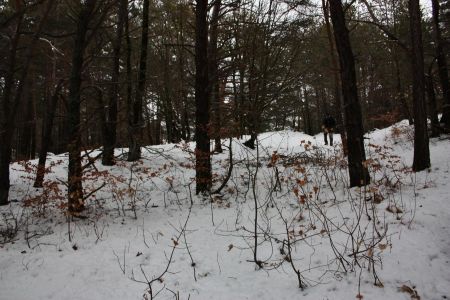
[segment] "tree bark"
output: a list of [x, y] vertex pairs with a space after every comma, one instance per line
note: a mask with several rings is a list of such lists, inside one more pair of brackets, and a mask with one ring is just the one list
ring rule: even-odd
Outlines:
[[89, 22], [97, 0], [86, 0], [82, 6], [77, 19], [77, 27], [74, 39], [74, 43], [72, 57], [72, 67], [69, 82], [69, 92], [67, 113], [68, 115], [68, 123], [67, 121], [69, 139], [68, 144], [69, 159], [68, 174], [68, 209], [71, 213], [83, 211], [84, 205], [82, 182], [82, 163], [81, 152], [80, 111], [82, 75], [84, 52], [87, 45], [86, 35], [89, 29]]
[[350, 181], [350, 187], [367, 185], [371, 182], [367, 168], [364, 164], [365, 160], [364, 140], [363, 139], [364, 132], [362, 122], [361, 108], [358, 97], [357, 90], [355, 68], [354, 58], [350, 42], [348, 30], [345, 23], [345, 17], [342, 5], [341, 0], [330, 0], [330, 12], [333, 25], [335, 41], [340, 63], [341, 82], [342, 86], [344, 110], [345, 115], [344, 119], [348, 142], [348, 158]]
[[62, 79], [58, 84], [50, 100], [46, 113], [45, 117], [43, 121], [41, 140], [41, 148], [39, 152], [39, 157], [36, 176], [35, 181], [33, 186], [37, 188], [43, 187], [43, 183], [45, 174], [45, 167], [47, 155], [48, 150], [50, 146], [53, 126], [54, 117], [56, 111], [57, 101], [63, 85]]
[[208, 133], [209, 113], [209, 95], [208, 60], [208, 27], [207, 20], [208, 0], [197, 0], [196, 5], [196, 21], [195, 34], [196, 38], [195, 45], [195, 63], [196, 67], [195, 84], [196, 122], [195, 135], [196, 147], [195, 151], [196, 159], [196, 194], [209, 192], [212, 184], [212, 180], [210, 154], [210, 141]]
[[143, 99], [145, 95], [145, 89], [147, 70], [148, 41], [149, 21], [149, 0], [144, 0], [143, 5], [142, 28], [141, 37], [140, 60], [139, 64], [138, 85], [136, 89], [135, 98], [133, 103], [130, 124], [129, 128], [130, 142], [129, 148], [128, 161], [135, 161], [141, 158], [141, 149], [140, 149], [142, 137], [143, 119]]
[[163, 109], [165, 118], [167, 141], [169, 143], [175, 143], [179, 142], [178, 136], [175, 124], [175, 120], [174, 111], [170, 90], [170, 72], [169, 68], [170, 60], [170, 55], [169, 48], [166, 44], [164, 51], [164, 65], [163, 69], [164, 83], [163, 82], [164, 88], [164, 98]]
[[430, 117], [431, 123], [431, 137], [438, 137], [440, 133], [439, 128], [439, 121], [437, 109], [437, 105], [433, 79], [431, 74], [427, 74], [425, 78], [426, 82], [426, 89], [428, 97], [429, 119]]
[[25, 11], [22, 10], [21, 4], [18, 4], [17, 11], [22, 11], [18, 16], [16, 23], [15, 33], [10, 43], [8, 60], [9, 64], [5, 79], [3, 96], [0, 100], [0, 191], [0, 206], [8, 204], [10, 183], [9, 172], [9, 165], [11, 161], [12, 147], [12, 138], [15, 127], [15, 119], [18, 108], [22, 100], [22, 95], [25, 83], [27, 79], [28, 72], [34, 53], [35, 45], [38, 40], [44, 24], [45, 24], [49, 13], [54, 3], [54, 0], [49, 0], [45, 10], [32, 38], [28, 48], [19, 78], [13, 101], [11, 99], [13, 94], [14, 80], [14, 76], [17, 66], [17, 59], [16, 54], [19, 42], [21, 29]]
[[103, 136], [103, 148], [102, 164], [108, 166], [115, 165], [114, 156], [114, 149], [116, 145], [117, 121], [118, 108], [119, 88], [120, 62], [121, 48], [125, 18], [126, 18], [128, 1], [126, 0], [120, 0], [116, 36], [113, 42], [113, 65], [111, 77], [111, 85], [109, 88], [109, 103], [105, 109], [106, 117], [106, 135]]
[[218, 69], [218, 24], [219, 14], [221, 6], [221, 0], [214, 1], [212, 14], [210, 23], [209, 44], [209, 74], [211, 93], [210, 92], [211, 106], [211, 113], [213, 117], [213, 122], [212, 129], [214, 140], [214, 152], [219, 153], [223, 153], [221, 142], [221, 138], [220, 134], [221, 128], [221, 115], [220, 104], [221, 100], [220, 93], [220, 87]]
[[20, 33], [23, 18], [23, 14], [21, 14], [18, 19], [16, 25], [16, 31], [10, 45], [8, 60], [9, 64], [5, 80], [5, 83], [3, 91], [2, 103], [0, 103], [0, 139], [2, 142], [0, 145], [0, 205], [8, 205], [8, 200], [10, 184], [9, 172], [9, 166], [11, 158], [11, 153], [12, 131], [9, 127], [9, 117], [11, 113], [11, 98], [14, 81], [14, 74], [16, 67], [16, 53], [20, 37]]
[[443, 114], [441, 119], [441, 123], [444, 123], [445, 128], [450, 128], [450, 86], [448, 74], [448, 69], [443, 44], [444, 46], [440, 25], [440, 9], [439, 0], [432, 0], [433, 23], [436, 55], [438, 68], [438, 72], [441, 85], [442, 89], [443, 99]]
[[329, 18], [329, 4], [328, 0], [322, 0], [322, 4], [324, 12], [324, 16], [327, 34], [328, 41], [330, 49], [331, 66], [333, 75], [334, 92], [335, 104], [337, 110], [336, 117], [337, 125], [337, 129], [340, 134], [344, 152], [346, 156], [348, 153], [347, 140], [345, 130], [343, 124], [344, 124], [343, 107], [341, 98], [342, 92], [341, 94], [340, 83], [339, 68], [336, 56], [335, 44], [334, 44], [332, 35], [333, 35], [331, 26]]
[[419, 0], [409, 0], [408, 6], [410, 21], [410, 34], [412, 49], [412, 66], [413, 88], [414, 118], [414, 147], [413, 170], [416, 171], [420, 171], [430, 167], [430, 161], [429, 142], [427, 126], [427, 118], [425, 96], [425, 88], [424, 65], [422, 39], [421, 18], [420, 7]]
[[125, 121], [126, 119], [126, 129], [129, 145], [133, 144], [132, 143], [131, 134], [131, 125], [132, 113], [131, 115], [132, 109], [132, 95], [133, 91], [132, 78], [132, 70], [131, 59], [132, 49], [129, 26], [129, 15], [128, 17], [129, 9], [127, 3], [127, 12], [125, 16], [125, 25], [124, 23], [125, 28], [126, 50], [126, 98], [125, 102], [126, 116]]

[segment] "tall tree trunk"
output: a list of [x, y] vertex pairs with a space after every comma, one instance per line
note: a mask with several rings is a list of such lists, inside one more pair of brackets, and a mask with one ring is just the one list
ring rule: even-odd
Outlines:
[[424, 65], [422, 39], [421, 16], [419, 0], [409, 0], [408, 5], [410, 21], [410, 34], [412, 49], [412, 66], [413, 88], [414, 120], [414, 148], [413, 171], [420, 171], [430, 167], [430, 161], [429, 142], [427, 126], [427, 118], [425, 96], [425, 88]]
[[163, 69], [164, 83], [163, 82], [164, 88], [163, 86], [164, 91], [163, 108], [165, 118], [167, 139], [167, 143], [175, 143], [179, 141], [176, 136], [176, 132], [174, 116], [174, 111], [172, 103], [171, 95], [170, 90], [170, 80], [169, 65], [170, 61], [169, 57], [170, 55], [169, 48], [166, 44], [164, 51], [164, 61], [165, 61]]
[[[181, 122], [181, 137], [186, 141], [190, 141], [190, 130], [188, 108], [188, 92], [186, 86], [187, 86], [185, 70], [185, 51], [184, 47], [178, 47], [178, 68], [180, 80], [180, 96], [182, 101]], [[185, 45], [184, 20], [184, 12], [180, 3], [179, 10], [179, 32], [177, 36], [177, 42], [181, 45]]]
[[35, 97], [33, 93], [33, 88], [31, 80], [27, 80], [26, 87], [24, 93], [24, 99], [21, 111], [23, 115], [19, 114], [17, 118], [21, 118], [21, 126], [18, 126], [17, 130], [17, 138], [18, 138], [16, 150], [16, 160], [25, 160], [34, 159], [33, 145], [36, 133], [35, 130]]
[[11, 113], [11, 99], [14, 82], [14, 75], [16, 67], [16, 53], [20, 37], [20, 33], [23, 17], [22, 13], [17, 20], [16, 31], [10, 43], [8, 62], [9, 64], [5, 80], [5, 83], [3, 91], [2, 103], [0, 103], [0, 140], [2, 141], [0, 144], [0, 205], [5, 205], [9, 203], [8, 198], [10, 185], [9, 170], [9, 166], [11, 158], [12, 131], [9, 127], [13, 124], [9, 124], [9, 117]]
[[142, 136], [143, 120], [143, 99], [145, 95], [145, 89], [147, 70], [148, 39], [149, 21], [149, 0], [144, 0], [143, 5], [142, 28], [141, 37], [140, 60], [139, 64], [138, 85], [136, 89], [135, 98], [132, 107], [132, 114], [130, 122], [130, 142], [129, 148], [128, 161], [135, 161], [141, 158], [141, 148], [140, 150]]
[[221, 6], [221, 0], [214, 1], [212, 14], [210, 23], [209, 44], [209, 74], [211, 93], [210, 92], [211, 106], [211, 113], [213, 117], [213, 126], [212, 130], [214, 137], [214, 151], [218, 153], [222, 153], [221, 136], [220, 137], [221, 125], [221, 115], [220, 106], [221, 99], [219, 90], [220, 90], [219, 82], [218, 65], [218, 24], [219, 14]]
[[304, 97], [303, 110], [304, 128], [304, 132], [309, 135], [313, 134], [311, 118], [310, 106], [309, 104], [310, 98], [307, 90], [304, 87], [303, 92]]
[[347, 139], [345, 130], [344, 126], [344, 115], [343, 117], [344, 110], [341, 99], [342, 95], [340, 87], [341, 81], [340, 83], [339, 68], [336, 56], [335, 44], [333, 40], [333, 35], [331, 26], [329, 18], [329, 0], [322, 0], [322, 4], [324, 12], [324, 16], [326, 25], [327, 36], [330, 49], [331, 65], [333, 75], [334, 93], [335, 104], [337, 112], [336, 115], [337, 125], [337, 129], [340, 134], [344, 153], [346, 155], [348, 154]]
[[208, 0], [197, 0], [196, 5], [196, 20], [195, 33], [196, 37], [195, 46], [195, 60], [196, 70], [195, 83], [196, 123], [195, 134], [196, 148], [195, 152], [196, 158], [196, 194], [210, 191], [212, 183], [210, 152], [210, 141], [208, 133], [209, 113], [209, 92], [208, 69], [208, 27], [207, 20]]
[[125, 119], [127, 123], [126, 124], [126, 129], [128, 140], [128, 144], [130, 145], [132, 144], [131, 133], [131, 125], [132, 113], [131, 115], [132, 109], [132, 92], [133, 88], [132, 83], [132, 74], [131, 55], [132, 51], [130, 34], [129, 29], [129, 20], [128, 13], [129, 9], [127, 3], [127, 12], [125, 15], [125, 25], [124, 23], [125, 28], [126, 50], [126, 98], [125, 103], [126, 115]]
[[397, 99], [398, 99], [400, 103], [399, 102], [400, 109], [402, 113], [401, 118], [405, 117], [407, 118], [410, 125], [411, 125], [415, 122], [413, 122], [413, 117], [406, 98], [402, 87], [402, 83], [400, 75], [400, 68], [398, 55], [396, 52], [396, 48], [392, 50], [396, 74], [396, 89]]
[[440, 25], [440, 9], [439, 0], [432, 0], [433, 22], [436, 55], [438, 68], [438, 72], [443, 94], [443, 114], [441, 120], [444, 124], [446, 128], [450, 128], [450, 85], [449, 81], [447, 64], [443, 44], [444, 46]]
[[77, 27], [74, 39], [74, 43], [72, 57], [72, 67], [69, 81], [68, 114], [68, 123], [67, 121], [69, 139], [68, 144], [69, 159], [68, 174], [68, 208], [69, 212], [81, 212], [84, 208], [84, 204], [82, 182], [82, 169], [81, 148], [80, 115], [82, 72], [84, 53], [87, 44], [86, 37], [89, 27], [89, 22], [97, 0], [87, 0], [80, 6], [82, 6], [77, 19]]
[[436, 98], [433, 79], [431, 74], [427, 74], [425, 78], [426, 82], [426, 89], [428, 97], [428, 102], [427, 100], [429, 115], [429, 117], [431, 121], [431, 137], [438, 137], [440, 132], [439, 129], [439, 120], [438, 116]]
[[105, 109], [106, 117], [106, 128], [105, 135], [103, 135], [103, 148], [102, 164], [105, 165], [110, 166], [115, 164], [114, 157], [114, 149], [116, 145], [117, 119], [118, 108], [119, 88], [120, 62], [121, 48], [124, 24], [127, 12], [128, 0], [120, 0], [116, 36], [113, 42], [113, 65], [111, 77], [111, 85], [109, 88], [109, 103]]
[[12, 138], [15, 127], [15, 119], [17, 111], [22, 99], [22, 95], [25, 83], [27, 79], [28, 72], [33, 56], [36, 42], [39, 40], [40, 34], [49, 14], [54, 2], [53, 0], [48, 0], [46, 8], [27, 48], [25, 59], [19, 78], [13, 101], [11, 102], [14, 84], [14, 77], [17, 66], [17, 59], [16, 54], [18, 47], [24, 13], [21, 6], [23, 3], [18, 4], [17, 10], [19, 13], [16, 23], [15, 33], [10, 43], [8, 59], [9, 63], [5, 79], [3, 96], [0, 100], [0, 191], [0, 206], [8, 204], [9, 190], [10, 186], [9, 169], [9, 165], [11, 160], [12, 146]]
[[43, 187], [43, 182], [45, 174], [45, 165], [48, 151], [50, 146], [53, 126], [53, 123], [57, 105], [57, 101], [58, 97], [63, 85], [62, 79], [58, 84], [52, 96], [48, 105], [44, 120], [43, 121], [41, 140], [41, 148], [39, 152], [39, 157], [36, 176], [34, 184], [34, 187], [39, 188]]
[[361, 108], [359, 103], [357, 90], [355, 68], [354, 58], [349, 38], [349, 34], [345, 22], [345, 17], [342, 5], [341, 0], [330, 0], [330, 12], [333, 25], [335, 41], [339, 57], [343, 98], [343, 102], [345, 109], [345, 115], [344, 119], [348, 140], [348, 158], [350, 181], [350, 187], [367, 185], [370, 181], [368, 170], [364, 164], [365, 159], [364, 142], [363, 138], [364, 132], [362, 122]]

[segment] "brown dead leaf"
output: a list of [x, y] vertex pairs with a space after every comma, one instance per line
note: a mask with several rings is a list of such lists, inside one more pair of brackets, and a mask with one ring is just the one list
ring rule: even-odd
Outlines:
[[420, 300], [421, 299], [418, 293], [415, 289], [410, 287], [406, 285], [403, 285], [397, 289], [401, 292], [408, 293], [411, 297], [411, 299], [418, 300]]
[[389, 205], [386, 209], [387, 211], [392, 213], [395, 214], [403, 213], [403, 211], [395, 205]]
[[379, 244], [378, 246], [380, 250], [385, 250], [386, 249], [388, 245], [386, 244]]

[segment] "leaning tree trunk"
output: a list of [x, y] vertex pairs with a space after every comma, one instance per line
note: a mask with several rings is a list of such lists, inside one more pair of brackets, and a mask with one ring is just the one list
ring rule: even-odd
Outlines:
[[361, 108], [358, 97], [357, 90], [355, 68], [354, 58], [349, 38], [349, 33], [345, 23], [345, 17], [342, 5], [341, 0], [330, 0], [330, 13], [333, 25], [336, 46], [338, 53], [340, 65], [341, 80], [343, 97], [343, 103], [345, 108], [344, 112], [345, 116], [344, 119], [348, 140], [348, 158], [350, 181], [350, 187], [367, 185], [370, 181], [369, 174], [367, 168], [364, 164], [365, 159], [364, 142], [363, 138], [364, 132], [362, 122]]
[[430, 161], [429, 140], [427, 126], [427, 118], [425, 96], [425, 89], [424, 66], [422, 39], [421, 18], [420, 7], [419, 0], [409, 0], [408, 5], [410, 21], [410, 30], [412, 49], [412, 66], [413, 88], [414, 120], [414, 147], [413, 170], [416, 171], [420, 171], [430, 167]]
[[450, 128], [450, 85], [449, 81], [447, 64], [443, 44], [444, 44], [441, 31], [440, 24], [440, 9], [439, 0], [432, 0], [433, 19], [434, 35], [436, 48], [435, 48], [438, 67], [438, 72], [442, 90], [444, 102], [443, 107], [443, 114], [441, 120], [444, 124], [446, 128]]
[[140, 146], [142, 137], [143, 121], [143, 100], [145, 92], [145, 88], [147, 71], [148, 38], [149, 22], [149, 0], [143, 0], [143, 11], [142, 24], [140, 58], [139, 66], [138, 83], [134, 101], [132, 105], [132, 114], [129, 129], [130, 143], [129, 148], [128, 161], [135, 161], [141, 158], [141, 151]]
[[111, 77], [111, 85], [109, 88], [109, 102], [105, 110], [106, 116], [106, 129], [103, 136], [103, 148], [102, 164], [105, 165], [110, 166], [115, 164], [114, 157], [114, 149], [116, 145], [117, 120], [118, 108], [119, 86], [120, 64], [120, 58], [124, 24], [125, 18], [125, 14], [127, 14], [127, 10], [128, 0], [120, 0], [120, 5], [118, 15], [118, 20], [115, 40], [113, 42], [113, 67]]
[[68, 138], [69, 165], [68, 168], [68, 208], [69, 212], [81, 212], [84, 208], [84, 203], [82, 183], [82, 162], [81, 153], [80, 111], [82, 75], [82, 68], [84, 56], [84, 52], [87, 43], [86, 38], [90, 18], [95, 6], [96, 0], [87, 0], [83, 5], [77, 19], [77, 27], [74, 39], [74, 44], [72, 56], [72, 68], [69, 81], [69, 92], [67, 112], [68, 118], [67, 123], [69, 140]]
[[197, 0], [196, 7], [196, 22], [195, 33], [196, 37], [195, 46], [195, 63], [196, 67], [195, 84], [195, 98], [196, 110], [195, 114], [196, 120], [195, 136], [196, 146], [195, 152], [196, 158], [196, 194], [210, 191], [212, 180], [210, 154], [210, 141], [208, 133], [209, 113], [209, 97], [208, 64], [207, 50], [208, 46], [208, 27], [207, 20], [208, 0]]

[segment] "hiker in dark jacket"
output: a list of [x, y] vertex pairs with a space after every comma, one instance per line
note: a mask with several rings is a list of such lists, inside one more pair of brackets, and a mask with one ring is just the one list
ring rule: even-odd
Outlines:
[[334, 118], [331, 115], [327, 114], [323, 120], [322, 125], [322, 127], [324, 135], [324, 139], [325, 145], [328, 145], [328, 141], [327, 138], [329, 134], [330, 144], [332, 147], [333, 145], [333, 135], [334, 127], [336, 126], [336, 122]]

